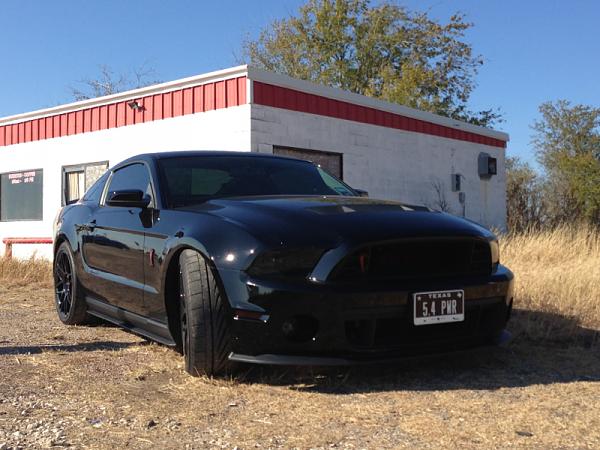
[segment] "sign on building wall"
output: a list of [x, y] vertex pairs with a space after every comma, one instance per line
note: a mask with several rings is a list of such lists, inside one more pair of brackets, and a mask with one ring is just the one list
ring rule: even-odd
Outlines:
[[9, 173], [0, 175], [0, 221], [42, 220], [43, 212], [43, 171], [40, 169]]

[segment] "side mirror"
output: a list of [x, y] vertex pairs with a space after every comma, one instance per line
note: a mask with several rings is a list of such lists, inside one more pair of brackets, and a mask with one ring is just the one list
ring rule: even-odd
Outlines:
[[361, 197], [369, 197], [369, 195], [368, 191], [360, 189], [354, 189], [355, 192]]
[[147, 208], [151, 201], [151, 198], [141, 190], [121, 190], [109, 192], [106, 202], [106, 206], [121, 207], [126, 207]]

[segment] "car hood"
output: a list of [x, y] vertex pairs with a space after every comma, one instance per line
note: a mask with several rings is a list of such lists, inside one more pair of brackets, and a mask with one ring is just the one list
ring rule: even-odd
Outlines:
[[358, 245], [367, 242], [378, 242], [411, 237], [428, 237], [455, 236], [491, 238], [493, 235], [489, 231], [473, 222], [444, 213], [436, 212], [421, 206], [413, 206], [395, 202], [356, 197], [325, 196], [274, 197], [248, 197], [217, 199], [185, 209], [217, 216], [242, 228], [267, 245], [272, 246], [316, 246], [332, 248], [342, 243]]

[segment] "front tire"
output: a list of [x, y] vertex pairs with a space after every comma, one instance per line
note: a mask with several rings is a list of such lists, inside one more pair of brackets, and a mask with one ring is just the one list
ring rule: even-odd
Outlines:
[[180, 256], [180, 312], [182, 347], [186, 371], [194, 376], [208, 375], [209, 376], [226, 374], [232, 368], [228, 359], [231, 346], [230, 328], [232, 317], [229, 307], [215, 276], [212, 269], [198, 252], [191, 250], [184, 250]]
[[84, 299], [80, 295], [73, 255], [68, 242], [63, 242], [60, 246], [54, 257], [53, 272], [55, 295], [55, 304], [58, 316], [62, 323], [69, 325], [80, 325], [88, 323], [87, 306]]

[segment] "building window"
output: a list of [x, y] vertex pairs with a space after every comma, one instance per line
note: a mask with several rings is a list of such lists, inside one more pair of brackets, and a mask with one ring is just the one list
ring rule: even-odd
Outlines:
[[108, 167], [108, 162], [96, 162], [62, 167], [63, 190], [62, 201], [63, 206], [77, 202], [84, 194], [104, 173]]
[[290, 157], [307, 160], [319, 165], [332, 174], [341, 180], [343, 180], [343, 154], [325, 151], [311, 150], [287, 147], [274, 146], [273, 151], [275, 155], [289, 156]]
[[0, 176], [0, 221], [27, 221], [42, 220], [43, 216], [43, 170], [38, 169], [2, 174]]

